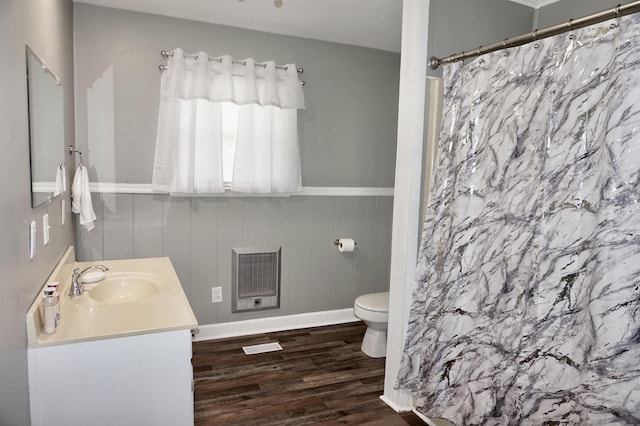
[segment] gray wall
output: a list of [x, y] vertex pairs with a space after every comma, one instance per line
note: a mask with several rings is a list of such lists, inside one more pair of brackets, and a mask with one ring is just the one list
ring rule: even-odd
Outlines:
[[[482, 45], [486, 45], [531, 31], [534, 13], [532, 8], [506, 0], [486, 0], [480, 1], [458, 0], [431, 0], [430, 5], [429, 26], [428, 57], [435, 56], [440, 58], [464, 51], [472, 50]], [[428, 75], [435, 76], [442, 76], [442, 67], [435, 71], [428, 68]]]
[[578, 18], [616, 6], [620, 4], [632, 3], [630, 0], [562, 0], [538, 9], [536, 20], [533, 25], [537, 28], [543, 28], [567, 21], [571, 19]]
[[[32, 211], [30, 193], [25, 44], [29, 44], [42, 57], [62, 80], [64, 91], [65, 142], [70, 145], [74, 142], [73, 119], [72, 9], [72, 2], [65, 0], [1, 0], [0, 5], [0, 51], [4, 57], [0, 64], [0, 133], [0, 182], [0, 270], [2, 278], [0, 304], [0, 425], [29, 425], [29, 415], [25, 313], [48, 276], [68, 245], [73, 244], [73, 228], [70, 213], [66, 214], [66, 225], [62, 227], [59, 200]], [[38, 252], [33, 260], [28, 259], [28, 223], [33, 219], [38, 222]], [[45, 247], [42, 243], [42, 215], [48, 211], [51, 223], [51, 242]]]
[[[212, 55], [229, 54], [236, 58], [274, 59], [278, 63], [294, 62], [304, 70], [306, 110], [299, 113], [303, 187], [392, 187], [395, 167], [399, 72], [399, 54], [377, 50], [259, 32], [76, 3], [74, 9], [76, 92], [76, 139], [86, 155], [93, 181], [127, 183], [150, 183], [156, 130], [161, 57], [160, 50], [180, 47], [189, 52], [207, 51]], [[79, 230], [78, 257], [84, 260], [160, 256], [170, 256], [201, 325], [259, 317], [348, 308], [359, 294], [388, 290], [393, 197], [198, 198], [178, 198], [140, 194], [94, 194], [94, 202], [98, 217], [96, 230], [89, 234]], [[266, 245], [282, 245], [282, 308], [253, 314], [231, 314], [231, 252], [234, 247], [258, 247]], [[339, 254], [333, 242], [338, 237], [354, 237], [359, 245], [353, 254]], [[211, 289], [214, 285], [223, 287], [224, 304], [211, 304]]]
[[[228, 54], [239, 59], [250, 57], [260, 60], [272, 59], [281, 64], [293, 62], [304, 70], [306, 110], [299, 113], [303, 186], [393, 187], [398, 102], [399, 54], [307, 39], [258, 32], [229, 27], [76, 3], [74, 7], [74, 20], [76, 87], [76, 135], [78, 146], [89, 150], [86, 156], [92, 167], [90, 178], [105, 182], [136, 183], [150, 183], [156, 132], [160, 74], [157, 65], [165, 63], [159, 51], [180, 47], [187, 52], [205, 51], [214, 56]], [[92, 132], [91, 125], [96, 129], [105, 128], [104, 132]]]
[[[392, 211], [393, 197], [381, 197], [199, 198], [172, 198], [167, 195], [123, 194], [93, 194], [98, 218], [96, 229], [90, 233], [79, 231], [78, 256], [84, 259], [103, 259], [169, 256], [201, 325], [255, 318], [348, 308], [352, 306], [355, 297], [362, 294], [387, 290], [388, 286]], [[281, 308], [254, 313], [231, 314], [231, 251], [233, 247], [267, 247], [282, 246], [281, 283]], [[353, 237], [358, 244], [354, 253], [339, 253], [333, 243], [336, 237]], [[222, 286], [224, 303], [211, 304], [211, 290], [212, 286]]]

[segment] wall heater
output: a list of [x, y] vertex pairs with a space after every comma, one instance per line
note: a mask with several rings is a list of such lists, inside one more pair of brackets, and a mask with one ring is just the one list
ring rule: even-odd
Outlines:
[[232, 248], [232, 312], [235, 313], [280, 308], [281, 247], [276, 248]]

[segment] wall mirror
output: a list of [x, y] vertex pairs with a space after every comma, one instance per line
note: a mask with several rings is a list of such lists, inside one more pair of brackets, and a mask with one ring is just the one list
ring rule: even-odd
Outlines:
[[64, 131], [63, 108], [63, 92], [61, 81], [34, 52], [30, 47], [26, 46], [29, 131], [31, 187], [31, 195], [32, 209], [48, 202], [66, 190], [64, 171], [61, 167], [64, 163]]

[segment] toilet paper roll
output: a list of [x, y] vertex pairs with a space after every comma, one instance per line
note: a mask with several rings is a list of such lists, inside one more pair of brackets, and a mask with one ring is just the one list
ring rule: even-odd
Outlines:
[[338, 248], [339, 252], [353, 252], [356, 244], [354, 240], [351, 238], [340, 238], [338, 241]]

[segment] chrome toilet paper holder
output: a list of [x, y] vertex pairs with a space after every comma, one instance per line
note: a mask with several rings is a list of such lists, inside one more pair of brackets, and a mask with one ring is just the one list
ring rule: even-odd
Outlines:
[[[334, 242], [334, 245], [338, 246], [342, 245], [341, 244], [339, 240], [340, 239], [336, 239]], [[356, 243], [354, 239], [354, 245], [357, 245], [357, 241]]]

